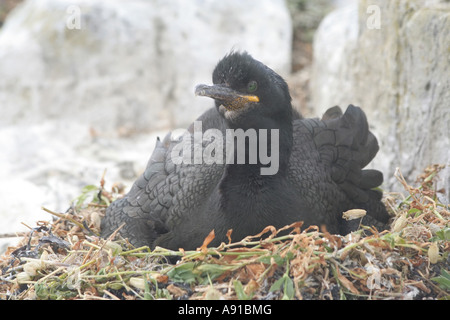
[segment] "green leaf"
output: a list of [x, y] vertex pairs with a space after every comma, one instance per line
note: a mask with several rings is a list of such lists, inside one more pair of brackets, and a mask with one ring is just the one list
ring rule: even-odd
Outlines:
[[436, 234], [439, 240], [448, 241], [450, 240], [450, 228], [448, 227], [446, 227], [441, 230], [437, 231]]
[[49, 291], [46, 285], [40, 283], [36, 283], [34, 286], [35, 288], [35, 292], [37, 299], [41, 300], [45, 300], [48, 299], [49, 293]]
[[252, 298], [246, 294], [244, 290], [244, 288], [242, 284], [239, 280], [234, 280], [233, 283], [236, 294], [239, 300], [249, 300]]
[[419, 215], [422, 211], [420, 209], [414, 208], [412, 208], [408, 210], [408, 215], [411, 215], [415, 213], [419, 213]]
[[293, 299], [295, 291], [294, 288], [294, 284], [291, 278], [285, 273], [282, 277], [277, 280], [271, 287], [270, 290], [271, 292], [276, 291], [283, 289], [283, 295], [282, 299], [285, 300], [289, 300]]
[[270, 292], [271, 290], [271, 292], [280, 290], [281, 286], [283, 285], [285, 280], [284, 281], [284, 276], [280, 278], [274, 282], [269, 290]]
[[391, 248], [393, 248], [399, 243], [404, 243], [404, 240], [396, 234], [391, 233], [387, 233], [381, 237], [382, 240], [387, 242]]
[[431, 278], [431, 280], [437, 282], [442, 289], [446, 290], [450, 290], [450, 273], [447, 271], [443, 269], [441, 269], [441, 274], [440, 276]]
[[91, 197], [93, 199], [95, 195], [95, 193], [98, 193], [99, 189], [99, 187], [94, 185], [88, 185], [84, 187], [83, 187], [81, 191], [81, 195], [74, 199], [75, 205], [77, 208], [83, 205], [88, 198], [89, 197]]
[[193, 272], [195, 264], [194, 262], [188, 262], [179, 265], [169, 271], [168, 271], [167, 275], [175, 282], [181, 282], [190, 284], [195, 282], [197, 277]]
[[86, 186], [82, 188], [82, 193], [97, 192], [99, 189], [99, 187], [95, 185], [86, 185]]
[[291, 278], [287, 276], [285, 280], [284, 287], [284, 294], [282, 298], [282, 300], [292, 300], [294, 296], [295, 291], [294, 290], [294, 286], [293, 282]]
[[226, 271], [230, 271], [237, 268], [234, 266], [223, 265], [204, 263], [206, 264], [201, 264], [196, 268], [194, 268], [193, 272], [198, 274], [202, 277], [206, 275], [212, 279], [214, 279], [221, 275]]
[[276, 254], [277, 255], [264, 256], [259, 258], [258, 261], [262, 262], [262, 263], [270, 265], [273, 261], [274, 262], [278, 265], [284, 265], [285, 263], [285, 258], [282, 258], [280, 255]]

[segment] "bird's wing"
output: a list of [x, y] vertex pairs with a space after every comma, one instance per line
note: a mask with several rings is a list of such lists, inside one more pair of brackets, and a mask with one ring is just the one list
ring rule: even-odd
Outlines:
[[[158, 138], [154, 150], [142, 175], [137, 179], [128, 193], [125, 197], [114, 202], [108, 207], [105, 218], [101, 222], [102, 237], [106, 237], [116, 230], [121, 224], [125, 222], [120, 231], [121, 235], [128, 238], [133, 245], [145, 245], [152, 244], [158, 237], [171, 231], [174, 225], [183, 223], [183, 219], [188, 219], [188, 212], [196, 208], [200, 209], [216, 185], [223, 172], [223, 166], [214, 164], [210, 165], [182, 163], [175, 164], [172, 158], [174, 148], [182, 143], [185, 136], [175, 138], [169, 133], [162, 141]], [[198, 119], [202, 121], [204, 131], [212, 126], [221, 128], [220, 120], [215, 113], [216, 109], [211, 109]], [[189, 134], [186, 142], [190, 141], [191, 155], [194, 155], [193, 135]], [[193, 128], [189, 127], [188, 132], [192, 133]]]
[[107, 209], [105, 218], [102, 220], [101, 231], [103, 237], [107, 237], [124, 223], [119, 232], [125, 237], [128, 237], [131, 243], [135, 245], [144, 245], [152, 242], [161, 233], [166, 232], [164, 225], [161, 220], [149, 220], [149, 216], [150, 212], [155, 211], [162, 214], [170, 204], [171, 200], [169, 196], [171, 191], [176, 190], [180, 186], [172, 179], [171, 189], [159, 188], [165, 184], [166, 179], [171, 175], [172, 168], [166, 168], [166, 160], [167, 152], [170, 141], [170, 137], [169, 135], [162, 141], [158, 138], [153, 152], [145, 170], [141, 176], [137, 179], [128, 193], [124, 198], [114, 201]]

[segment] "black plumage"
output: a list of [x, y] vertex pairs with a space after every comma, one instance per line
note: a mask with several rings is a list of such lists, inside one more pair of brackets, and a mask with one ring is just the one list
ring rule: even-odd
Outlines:
[[[321, 119], [304, 119], [292, 109], [289, 91], [286, 82], [272, 70], [246, 53], [232, 52], [223, 58], [213, 71], [213, 86], [199, 85], [196, 89], [196, 95], [211, 97], [215, 100], [215, 108], [208, 109], [199, 119], [203, 134], [214, 128], [225, 137], [229, 130], [256, 131], [258, 153], [265, 145], [268, 151], [267, 155], [279, 155], [278, 167], [275, 174], [261, 175], [261, 169], [270, 167], [266, 160], [258, 158], [250, 164], [252, 150], [251, 139], [245, 139], [245, 164], [237, 164], [239, 148], [235, 145], [233, 158], [226, 158], [226, 143], [222, 143], [224, 163], [174, 164], [174, 148], [179, 148], [182, 139], [172, 139], [170, 133], [162, 141], [158, 140], [145, 171], [136, 181], [127, 195], [111, 204], [101, 225], [102, 236], [106, 237], [124, 223], [120, 233], [135, 245], [160, 246], [173, 249], [194, 249], [200, 246], [211, 230], [215, 231], [214, 245], [227, 240], [226, 233], [232, 228], [231, 238], [237, 241], [248, 235], [257, 234], [268, 225], [280, 227], [302, 220], [306, 225], [326, 226], [328, 232], [345, 234], [358, 227], [360, 220], [347, 221], [341, 218], [344, 211], [354, 208], [366, 209], [367, 213], [361, 223], [383, 229], [389, 217], [381, 200], [381, 193], [372, 189], [381, 185], [383, 178], [380, 171], [363, 169], [374, 157], [378, 150], [377, 140], [369, 130], [365, 114], [360, 108], [350, 105], [343, 115], [339, 107], [330, 108]], [[182, 141], [191, 143], [191, 156], [195, 154], [195, 138], [189, 135]], [[215, 140], [208, 136], [201, 145], [203, 151]], [[267, 129], [268, 142], [263, 145], [258, 144], [264, 138], [261, 129]], [[219, 149], [215, 149], [211, 154], [220, 158]], [[279, 139], [269, 133], [278, 130]], [[193, 133], [196, 126], [190, 125], [188, 132]]]

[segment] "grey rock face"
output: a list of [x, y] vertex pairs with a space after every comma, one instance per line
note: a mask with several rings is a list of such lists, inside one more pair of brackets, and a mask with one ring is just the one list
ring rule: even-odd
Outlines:
[[290, 72], [291, 26], [290, 17], [283, 1], [263, 0], [258, 2], [237, 0], [217, 1], [131, 0], [125, 4], [121, 1], [52, 0], [26, 1], [12, 13], [0, 34], [0, 101], [2, 101], [3, 115], [0, 120], [1, 125], [26, 121], [44, 120], [50, 118], [79, 120], [102, 130], [114, 130], [120, 127], [130, 130], [155, 130], [163, 128], [186, 126], [211, 103], [205, 99], [195, 99], [193, 92], [196, 83], [208, 81], [213, 68], [219, 59], [232, 49], [248, 51], [284, 75]]
[[381, 149], [372, 165], [384, 171], [386, 181], [385, 188], [391, 188], [396, 180], [393, 176], [396, 167], [400, 168], [404, 176], [411, 182], [428, 165], [435, 163], [447, 164], [447, 169], [441, 176], [441, 185], [446, 188], [448, 200], [450, 185], [450, 141], [449, 123], [450, 119], [450, 3], [443, 1], [371, 1], [361, 0], [355, 5], [334, 11], [324, 19], [316, 34], [314, 48], [314, 60], [312, 86], [313, 104], [321, 112], [334, 104], [347, 105], [351, 103], [361, 106], [368, 116], [372, 129], [380, 141]]

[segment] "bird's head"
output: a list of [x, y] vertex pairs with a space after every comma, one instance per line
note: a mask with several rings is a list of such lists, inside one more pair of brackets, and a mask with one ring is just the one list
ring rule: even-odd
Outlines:
[[245, 127], [249, 128], [268, 127], [274, 128], [278, 127], [279, 122], [291, 122], [292, 113], [291, 100], [288, 87], [283, 78], [262, 63], [254, 59], [246, 52], [232, 52], [219, 61], [213, 73], [213, 85], [207, 85], [201, 84], [196, 87], [195, 91], [196, 95], [206, 96], [214, 99], [217, 108], [219, 112], [225, 119], [230, 127]]

